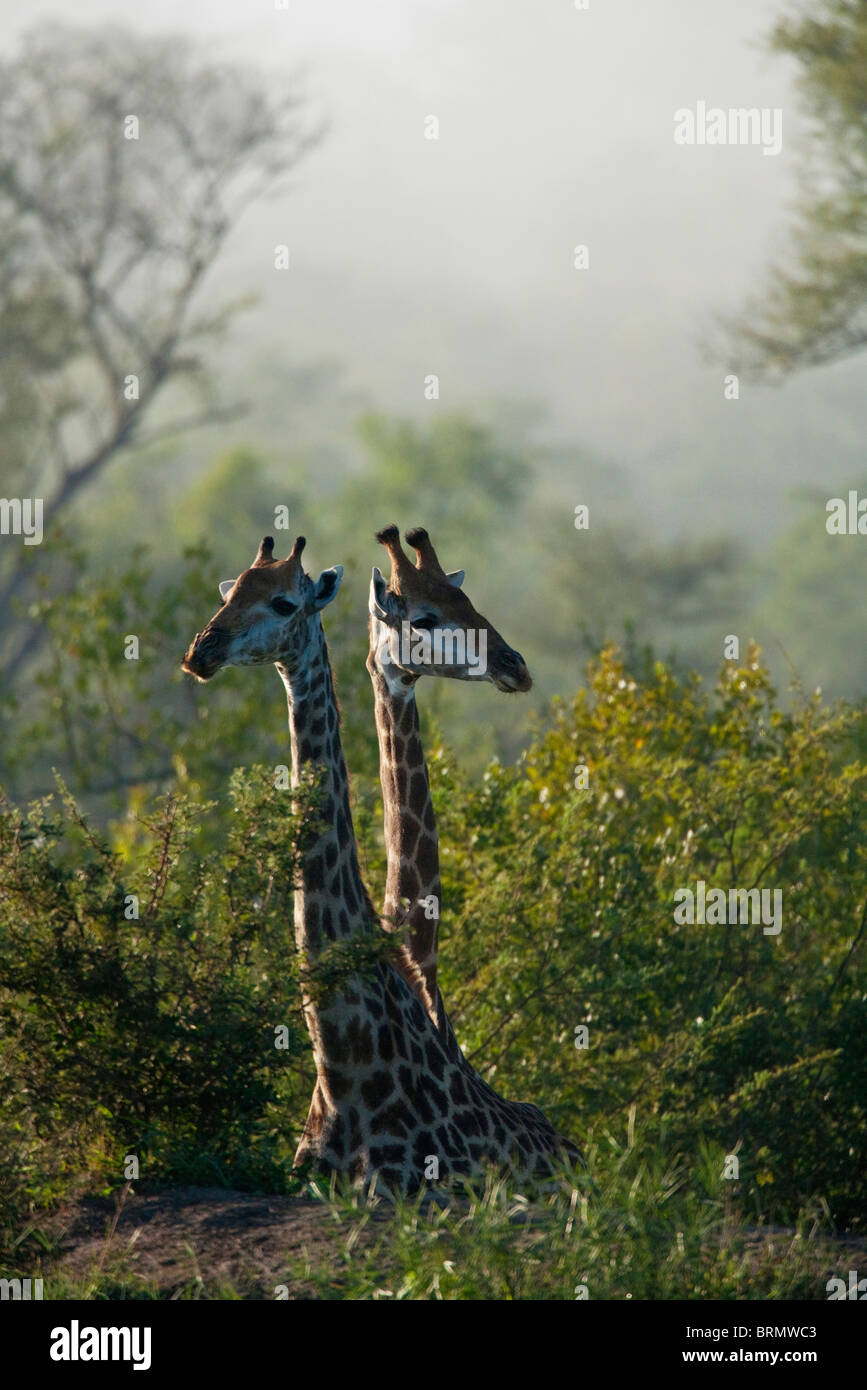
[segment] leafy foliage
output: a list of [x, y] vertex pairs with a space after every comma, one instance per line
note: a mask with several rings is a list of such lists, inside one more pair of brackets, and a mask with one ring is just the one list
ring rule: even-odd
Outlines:
[[800, 86], [811, 118], [807, 163], [803, 171], [804, 196], [792, 238], [793, 265], [772, 270], [764, 302], [751, 305], [741, 322], [731, 325], [742, 345], [743, 364], [762, 373], [785, 374], [799, 368], [830, 362], [862, 350], [867, 342], [865, 323], [865, 272], [867, 268], [867, 131], [863, 117], [867, 95], [867, 5], [864, 0], [822, 0], [779, 20], [771, 37], [771, 50], [793, 58], [798, 65]]
[[[47, 798], [23, 813], [6, 804], [0, 822], [0, 956], [0, 1019], [2, 1023], [2, 1148], [8, 1164], [0, 1185], [6, 1235], [30, 1202], [39, 1203], [74, 1178], [117, 1185], [125, 1154], [135, 1154], [147, 1179], [174, 1176], [241, 1185], [283, 1183], [291, 1136], [281, 1118], [305, 1113], [312, 1085], [306, 1034], [300, 1017], [298, 971], [285, 937], [291, 933], [294, 848], [310, 806], [296, 813], [262, 770], [232, 777], [226, 846], [202, 855], [200, 829], [216, 808], [169, 796], [143, 819], [135, 853], [114, 851], [90, 828], [67, 793], [60, 808]], [[284, 1045], [275, 1048], [275, 1027], [285, 1027]]]
[[[447, 765], [437, 793], [445, 853], [444, 901], [454, 909], [444, 925], [443, 985], [460, 1041], [487, 1078], [509, 1095], [539, 1100], [575, 1139], [634, 1104], [668, 1142], [692, 1147], [703, 1137], [740, 1159], [739, 1195], [758, 1209], [792, 1216], [804, 1199], [823, 1196], [840, 1223], [863, 1222], [867, 1200], [867, 1057], [865, 788], [867, 772], [850, 743], [864, 723], [856, 711], [824, 709], [816, 696], [783, 713], [752, 647], [743, 664], [728, 663], [713, 699], [695, 678], [678, 679], [661, 664], [640, 684], [613, 649], [592, 666], [588, 685], [514, 768], [493, 767], [480, 788], [467, 787]], [[701, 878], [709, 887], [781, 889], [783, 913], [780, 935], [765, 934], [761, 925], [677, 925], [673, 919], [675, 889], [694, 888]], [[574, 1029], [589, 1028], [589, 1050], [576, 1050]], [[589, 789], [576, 789], [576, 766], [589, 771]]]
[[[809, 698], [783, 713], [753, 648], [741, 665], [727, 665], [715, 694], [653, 662], [640, 680], [614, 649], [602, 654], [570, 707], [561, 704], [516, 767], [492, 766], [481, 784], [460, 777], [442, 748], [430, 758], [441, 826], [444, 874], [442, 985], [459, 1037], [477, 1068], [506, 1096], [534, 1101], [586, 1148], [636, 1110], [646, 1163], [678, 1166], [685, 1192], [704, 1170], [704, 1148], [739, 1159], [738, 1181], [718, 1180], [717, 1201], [765, 1218], [794, 1221], [805, 1203], [822, 1203], [835, 1223], [859, 1227], [867, 1195], [867, 997], [863, 959], [866, 931], [864, 716]], [[113, 848], [91, 829], [68, 796], [60, 808], [43, 800], [23, 813], [8, 803], [0, 820], [0, 999], [4, 1060], [0, 1122], [10, 1163], [2, 1183], [8, 1238], [14, 1238], [30, 1210], [79, 1182], [119, 1184], [124, 1154], [139, 1154], [145, 1178], [202, 1179], [284, 1189], [312, 1087], [309, 1047], [299, 1016], [300, 987], [327, 992], [366, 967], [383, 942], [325, 960], [313, 977], [291, 948], [291, 882], [317, 800], [313, 789], [297, 817], [263, 770], [232, 776], [229, 796], [202, 805], [181, 794], [130, 812], [134, 828], [117, 821]], [[784, 908], [780, 935], [765, 935], [759, 924], [678, 926], [673, 920], [674, 891], [700, 879], [710, 886], [781, 888]], [[374, 864], [381, 856], [367, 815], [360, 820], [363, 850]], [[140, 896], [139, 920], [123, 917], [129, 893]], [[575, 1029], [589, 1028], [589, 1049], [575, 1048]], [[273, 1047], [277, 1024], [288, 1027], [286, 1049]], [[577, 765], [588, 768], [589, 787], [575, 788]]]

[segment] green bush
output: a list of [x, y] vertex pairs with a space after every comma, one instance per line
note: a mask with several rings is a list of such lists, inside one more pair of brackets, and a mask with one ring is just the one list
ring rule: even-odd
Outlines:
[[[193, 807], [185, 798], [167, 798], [140, 827], [137, 852], [115, 852], [89, 826], [66, 794], [59, 808], [45, 800], [23, 813], [6, 804], [0, 817], [0, 1025], [2, 1036], [0, 1205], [7, 1239], [30, 1207], [59, 1194], [74, 1180], [110, 1187], [121, 1185], [126, 1153], [138, 1156], [143, 1180], [196, 1180], [239, 1187], [284, 1185], [291, 1160], [291, 1135], [307, 1113], [313, 1078], [303, 1023], [292, 928], [292, 882], [300, 826], [287, 798], [262, 771], [237, 771], [232, 780], [226, 845], [202, 855], [197, 842], [206, 837], [214, 805]], [[131, 917], [131, 896], [138, 897], [138, 917]], [[277, 1048], [275, 1027], [286, 1026]]]
[[[466, 786], [443, 757], [434, 760], [444, 857], [443, 985], [460, 1041], [484, 1074], [507, 1095], [537, 1100], [578, 1142], [601, 1121], [615, 1121], [633, 1102], [661, 1139], [692, 1152], [703, 1138], [738, 1156], [741, 1180], [732, 1187], [751, 1208], [791, 1219], [805, 1199], [823, 1197], [837, 1222], [862, 1226], [867, 1209], [867, 940], [867, 772], [854, 749], [863, 737], [864, 714], [798, 697], [791, 712], [782, 711], [753, 648], [741, 666], [728, 665], [715, 696], [657, 664], [644, 680], [634, 680], [619, 654], [609, 650], [591, 667], [589, 684], [513, 768], [493, 767], [481, 786]], [[701, 879], [711, 888], [781, 888], [783, 913], [779, 935], [764, 934], [761, 925], [677, 925], [674, 892]], [[583, 1023], [589, 1028], [589, 1049], [576, 1051], [574, 1029]], [[588, 788], [575, 787], [578, 765], [588, 768]]]

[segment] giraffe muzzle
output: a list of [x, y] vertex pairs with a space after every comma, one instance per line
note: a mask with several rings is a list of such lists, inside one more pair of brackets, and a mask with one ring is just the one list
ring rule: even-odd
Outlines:
[[219, 629], [208, 629], [202, 634], [197, 634], [185, 655], [182, 665], [183, 670], [203, 682], [210, 680], [221, 668], [225, 663], [229, 645], [229, 634]]
[[496, 688], [505, 693], [528, 692], [532, 686], [532, 679], [526, 664], [521, 654], [511, 648], [504, 648], [489, 665], [489, 676]]

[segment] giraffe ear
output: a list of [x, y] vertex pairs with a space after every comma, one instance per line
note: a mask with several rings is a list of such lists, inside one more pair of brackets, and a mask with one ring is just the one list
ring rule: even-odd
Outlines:
[[381, 621], [388, 623], [394, 621], [398, 617], [393, 594], [389, 593], [386, 582], [379, 568], [374, 565], [373, 569], [369, 594], [369, 614]]
[[230, 581], [226, 580], [219, 583], [219, 590], [221, 598], [225, 600], [228, 594], [234, 586], [236, 582], [235, 580]]
[[319, 611], [332, 601], [339, 589], [343, 574], [343, 567], [338, 565], [322, 572], [314, 587], [313, 594], [308, 606], [313, 611]]
[[449, 584], [456, 588], [461, 588], [465, 577], [465, 570], [459, 570], [445, 574]]

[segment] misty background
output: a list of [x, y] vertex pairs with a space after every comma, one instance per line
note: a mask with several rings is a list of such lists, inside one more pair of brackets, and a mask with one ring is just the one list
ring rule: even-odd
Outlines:
[[[536, 4], [414, 0], [305, 4], [155, 3], [133, 17], [109, 1], [85, 0], [75, 10], [75, 28], [190, 38], [203, 62], [250, 67], [272, 92], [299, 95], [305, 120], [323, 131], [311, 150], [240, 214], [192, 299], [205, 312], [231, 300], [246, 303], [206, 355], [214, 401], [245, 410], [143, 449], [123, 448], [69, 511], [93, 564], [111, 569], [125, 546], [147, 545], [158, 572], [176, 573], [183, 543], [206, 542], [214, 584], [248, 564], [279, 503], [290, 505], [290, 531], [309, 534], [311, 565], [347, 564], [347, 627], [361, 643], [370, 565], [384, 561], [370, 532], [388, 521], [429, 526], [447, 567], [465, 567], [471, 598], [524, 652], [538, 680], [532, 701], [480, 709], [470, 692], [439, 681], [422, 699], [470, 761], [517, 752], [534, 708], [580, 683], [587, 655], [608, 640], [633, 642], [714, 678], [727, 634], [758, 641], [778, 680], [861, 695], [867, 670], [854, 607], [866, 572], [858, 539], [825, 536], [825, 501], [864, 480], [865, 368], [857, 356], [794, 372], [774, 385], [741, 375], [739, 400], [724, 399], [724, 376], [733, 369], [721, 324], [763, 293], [770, 266], [786, 262], [809, 126], [791, 58], [768, 51], [768, 32], [788, 7], [775, 0], [592, 3], [585, 12], [562, 0]], [[783, 152], [771, 158], [755, 146], [679, 148], [672, 139], [675, 109], [708, 105], [782, 108]], [[410, 428], [420, 452], [403, 488], [387, 485], [361, 420], [371, 416]], [[2, 9], [0, 45], [9, 62], [26, 30], [50, 36], [64, 21], [52, 5]], [[490, 475], [448, 441], [452, 420], [484, 432]], [[512, 455], [523, 481], [500, 490], [496, 457]], [[157, 426], [177, 415], [172, 387], [149, 408]], [[446, 422], [431, 458], [452, 457], [442, 476], [420, 454]], [[590, 531], [574, 530], [574, 508], [590, 506]], [[589, 246], [589, 270], [573, 268], [576, 244]], [[289, 246], [289, 271], [274, 269], [275, 246]], [[427, 375], [439, 377], [439, 400], [424, 399]], [[439, 140], [424, 139], [427, 116], [439, 119]], [[339, 666], [343, 628], [333, 634]]]

